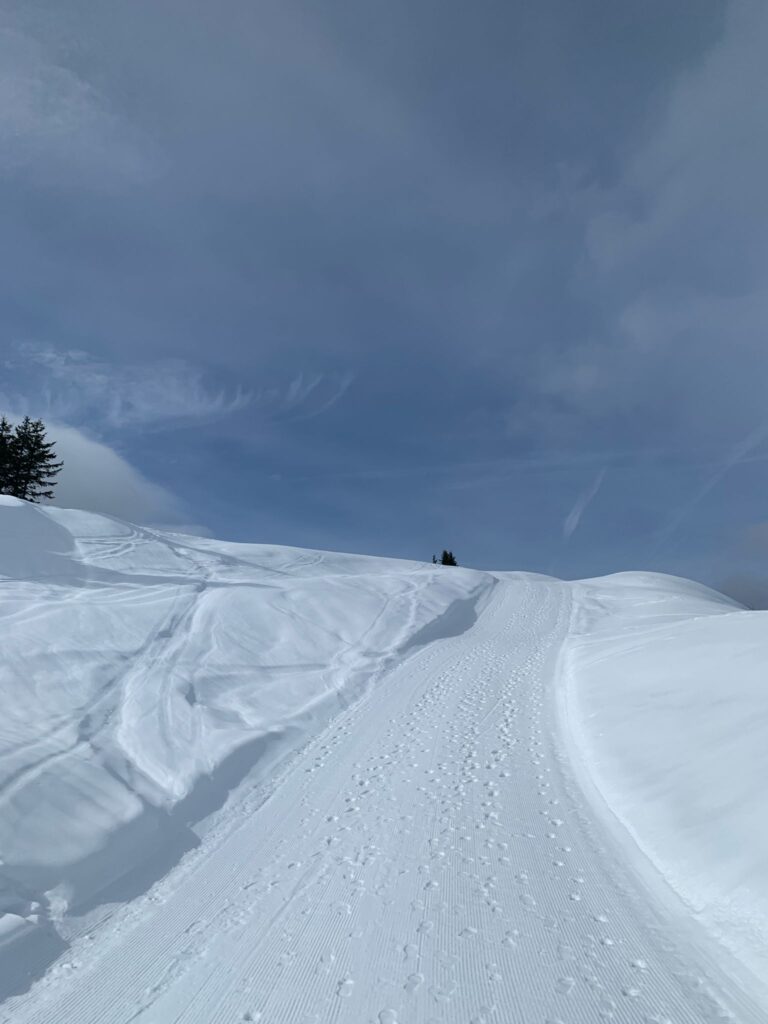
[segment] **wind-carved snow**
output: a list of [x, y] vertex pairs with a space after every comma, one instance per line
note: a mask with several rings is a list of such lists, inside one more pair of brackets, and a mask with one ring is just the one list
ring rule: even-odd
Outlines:
[[[672, 801], [675, 787], [647, 788], [642, 740], [659, 756], [666, 711], [654, 694], [644, 706], [639, 678], [629, 685], [638, 730], [633, 735], [594, 667], [648, 649], [643, 594], [683, 637], [698, 613], [711, 625], [751, 620], [724, 603], [713, 618], [713, 598], [680, 581], [623, 577], [574, 585], [525, 573], [486, 574], [389, 560], [208, 541], [143, 530], [82, 513], [4, 506], [0, 568], [15, 566], [16, 576], [1, 583], [4, 646], [0, 815], [7, 933], [47, 936], [49, 947], [18, 937], [1, 947], [0, 964], [16, 972], [0, 1021], [33, 1024], [225, 1024], [506, 1024], [512, 1022], [651, 1024], [765, 1020], [760, 987], [648, 873], [643, 856], [593, 793], [593, 778], [635, 832], [637, 807]], [[734, 718], [710, 716], [713, 743], [734, 730]], [[755, 789], [736, 789], [757, 815], [762, 797]], [[737, 821], [720, 803], [710, 809], [732, 827]], [[684, 832], [694, 843], [714, 836], [694, 828]], [[622, 646], [615, 647], [616, 616], [622, 614]], [[608, 763], [615, 793], [600, 786]], [[671, 837], [669, 820], [650, 837]]]
[[6, 886], [53, 889], [76, 905], [91, 898], [130, 865], [119, 863], [118, 848], [105, 864], [95, 856], [113, 834], [144, 815], [147, 808], [170, 808], [244, 744], [264, 736], [289, 747], [317, 730], [332, 713], [347, 704], [428, 629], [449, 631], [452, 608], [465, 609], [456, 628], [464, 628], [494, 581], [467, 571], [449, 574], [414, 563], [254, 545], [213, 544], [200, 539], [145, 530], [83, 512], [38, 507], [4, 497], [0, 538], [0, 615], [3, 627], [0, 667], [0, 853]]

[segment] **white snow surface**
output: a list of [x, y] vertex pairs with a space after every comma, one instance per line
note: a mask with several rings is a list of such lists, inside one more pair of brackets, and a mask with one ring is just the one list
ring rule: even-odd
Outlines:
[[488, 576], [465, 571], [450, 574], [416, 563], [257, 545], [230, 544], [137, 528], [102, 516], [29, 504], [3, 496], [0, 541], [0, 612], [3, 628], [0, 673], [0, 850], [4, 864], [52, 868], [74, 863], [103, 846], [107, 835], [141, 813], [145, 802], [166, 806], [176, 803], [239, 746], [259, 736], [281, 737], [291, 725], [309, 734], [411, 646], [462, 625], [494, 583]]
[[761, 978], [768, 981], [768, 648], [768, 612], [746, 610], [721, 595], [689, 581], [647, 573], [626, 573], [574, 585], [576, 613], [563, 664], [568, 685], [569, 719], [584, 765], [608, 806], [673, 889], [684, 899], [693, 914]]
[[572, 583], [526, 573], [487, 573], [378, 558], [215, 541], [139, 528], [109, 518], [0, 498], [0, 997], [0, 1021], [16, 1024], [219, 1024], [249, 1021], [271, 1024], [578, 1024], [604, 1021], [670, 1024], [766, 1020], [768, 924], [768, 716], [765, 686], [768, 614], [747, 611], [691, 582], [640, 572]]

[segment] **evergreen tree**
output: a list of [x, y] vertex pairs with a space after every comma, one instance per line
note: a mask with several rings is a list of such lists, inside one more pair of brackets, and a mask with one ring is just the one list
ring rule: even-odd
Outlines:
[[0, 420], [0, 493], [11, 493], [12, 481], [12, 461], [13, 427], [4, 415]]
[[444, 565], [453, 566], [457, 566], [458, 564], [452, 552], [447, 550], [443, 550], [442, 555], [440, 560], [440, 564]]
[[33, 502], [52, 498], [55, 479], [64, 464], [56, 460], [55, 443], [46, 441], [45, 426], [41, 420], [33, 420], [27, 415], [21, 424], [17, 425], [13, 436], [7, 446], [8, 462], [3, 489], [11, 495]]

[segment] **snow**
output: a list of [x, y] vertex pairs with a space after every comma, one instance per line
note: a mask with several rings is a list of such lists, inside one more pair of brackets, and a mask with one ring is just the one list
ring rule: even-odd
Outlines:
[[528, 573], [484, 573], [389, 559], [214, 541], [135, 527], [106, 517], [0, 498], [0, 997], [0, 1020], [19, 1024], [128, 1024], [213, 1024], [257, 1020], [264, 1024], [464, 1024], [634, 1022], [762, 1021], [768, 998], [761, 985], [768, 928], [768, 810], [763, 792], [768, 744], [761, 666], [765, 664], [765, 613], [750, 613], [695, 583], [644, 573], [570, 583]]
[[669, 885], [683, 898], [697, 919], [747, 965], [758, 978], [768, 979], [768, 728], [768, 612], [747, 612], [728, 599], [691, 582], [651, 574], [629, 573], [578, 584], [578, 611], [565, 662], [569, 682], [570, 717], [580, 747], [581, 759], [606, 802]]
[[140, 817], [148, 805], [168, 808], [181, 800], [243, 744], [268, 735], [278, 741], [290, 728], [294, 745], [381, 673], [391, 658], [422, 642], [420, 630], [449, 630], [457, 607], [469, 614], [493, 585], [487, 577], [466, 571], [449, 574], [413, 563], [255, 545], [222, 544], [132, 527], [109, 518], [4, 498], [0, 539], [0, 620], [3, 624], [0, 670], [0, 842], [5, 874], [22, 882], [72, 885], [74, 899], [83, 902], [104, 879], [75, 869], [117, 830]]

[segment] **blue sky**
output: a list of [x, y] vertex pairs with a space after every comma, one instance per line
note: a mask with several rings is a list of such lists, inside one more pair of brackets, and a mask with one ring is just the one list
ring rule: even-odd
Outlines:
[[756, 573], [767, 561], [768, 475], [768, 235], [766, 231], [768, 7], [756, 0], [631, 2], [394, 0], [383, 6], [343, 0], [101, 3], [94, 0], [0, 3], [0, 202], [3, 238], [0, 404], [11, 413], [40, 415], [54, 426], [67, 462], [58, 499], [152, 523], [194, 524], [222, 537], [424, 558], [450, 546], [463, 564], [589, 575], [629, 568], [661, 569], [718, 583]]

